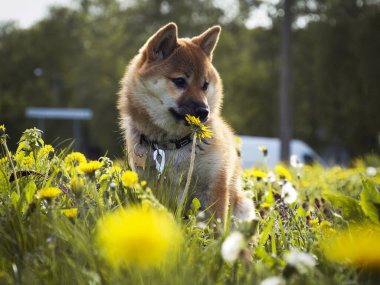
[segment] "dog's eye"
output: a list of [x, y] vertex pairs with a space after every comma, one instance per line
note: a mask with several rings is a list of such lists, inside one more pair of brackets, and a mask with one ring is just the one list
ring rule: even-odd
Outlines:
[[209, 83], [208, 82], [204, 82], [203, 87], [202, 85], [202, 90], [206, 91], [208, 89]]
[[182, 77], [177, 77], [179, 78], [175, 78], [171, 79], [173, 83], [174, 83], [177, 88], [183, 89], [185, 88], [187, 84], [186, 79]]

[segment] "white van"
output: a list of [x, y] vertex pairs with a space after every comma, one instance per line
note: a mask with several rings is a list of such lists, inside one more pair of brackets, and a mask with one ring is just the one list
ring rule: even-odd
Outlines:
[[[268, 152], [267, 162], [269, 167], [273, 167], [280, 163], [280, 148], [281, 144], [280, 139], [276, 138], [266, 137], [242, 136], [238, 136], [241, 140], [241, 152], [242, 162], [243, 168], [248, 169], [257, 166], [261, 166], [265, 165], [264, 158], [262, 153], [259, 149], [259, 147], [264, 146], [267, 148]], [[296, 155], [302, 164], [307, 164], [318, 163], [324, 166], [327, 166], [327, 164], [311, 147], [301, 140], [293, 139], [290, 145], [290, 155]]]

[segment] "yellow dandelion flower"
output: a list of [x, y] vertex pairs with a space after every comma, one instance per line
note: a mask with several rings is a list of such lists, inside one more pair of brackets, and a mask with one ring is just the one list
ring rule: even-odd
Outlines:
[[371, 180], [376, 184], [380, 185], [380, 177], [372, 177]]
[[3, 124], [1, 125], [0, 126], [0, 135], [2, 135], [6, 133], [6, 129], [4, 124]]
[[68, 209], [63, 209], [62, 208], [61, 213], [68, 218], [72, 219], [77, 217], [78, 213], [78, 209], [76, 208], [72, 208]]
[[63, 192], [58, 188], [56, 187], [46, 187], [38, 191], [37, 196], [38, 199], [50, 199], [54, 198]]
[[370, 225], [368, 226], [356, 226], [343, 231], [337, 232], [321, 242], [321, 247], [326, 257], [331, 260], [340, 263], [345, 263], [354, 266], [380, 269], [380, 227]]
[[140, 182], [140, 184], [143, 188], [144, 187], [147, 185], [147, 181], [144, 180]]
[[206, 126], [202, 125], [200, 129], [199, 133], [197, 133], [198, 138], [212, 138], [213, 133], [212, 132], [209, 128], [210, 127]]
[[137, 173], [133, 171], [127, 170], [122, 176], [121, 178], [124, 185], [128, 187], [132, 187], [134, 185], [138, 182], [138, 175]]
[[323, 227], [327, 228], [332, 227], [332, 224], [328, 221], [323, 221], [320, 223], [320, 227], [322, 227], [323, 229]]
[[32, 154], [31, 152], [28, 156], [24, 156], [21, 160], [21, 166], [25, 169], [29, 169], [33, 168], [34, 164], [34, 159], [32, 155]]
[[195, 117], [196, 116], [192, 116], [188, 114], [185, 117], [186, 121], [191, 125], [196, 126], [198, 126], [202, 125], [202, 124], [199, 118]]
[[94, 172], [99, 169], [104, 165], [101, 162], [97, 161], [90, 161], [90, 162], [79, 165], [77, 169], [81, 172], [88, 174], [94, 173]]
[[259, 179], [262, 179], [268, 177], [268, 174], [265, 172], [259, 169], [253, 168], [250, 172], [251, 175]]
[[310, 226], [315, 227], [319, 225], [319, 219], [317, 218], [313, 219], [310, 219], [308, 222]]
[[267, 157], [268, 155], [268, 150], [266, 146], [261, 146], [258, 148], [262, 153], [264, 157]]
[[291, 181], [292, 180], [290, 172], [283, 166], [281, 165], [277, 165], [275, 168], [275, 172], [277, 173], [280, 178], [281, 179], [285, 179], [289, 181]]
[[199, 118], [187, 114], [185, 117], [185, 119], [188, 123], [192, 129], [198, 139], [207, 138], [211, 138], [213, 134], [211, 130], [210, 130], [208, 126], [204, 126], [201, 122]]
[[39, 150], [39, 154], [42, 156], [46, 157], [52, 152], [54, 152], [54, 148], [50, 145], [45, 145], [44, 147]]
[[86, 158], [82, 153], [78, 152], [72, 152], [71, 154], [67, 155], [65, 159], [64, 160], [65, 165], [70, 168], [76, 167], [87, 162]]
[[0, 165], [5, 164], [8, 160], [8, 158], [6, 157], [2, 157], [0, 160]]
[[117, 173], [121, 173], [122, 169], [120, 166], [113, 166], [113, 167], [109, 169], [109, 173], [112, 174]]
[[131, 265], [143, 268], [159, 266], [173, 259], [178, 251], [180, 243], [182, 239], [180, 230], [172, 216], [168, 213], [148, 206], [144, 207], [140, 206], [136, 206], [128, 209], [120, 209], [106, 217], [97, 224], [97, 243], [104, 258], [113, 266], [117, 268], [124, 265]]
[[274, 205], [271, 203], [270, 203], [265, 202], [261, 204], [260, 207], [261, 208], [269, 208]]
[[74, 193], [79, 193], [84, 187], [84, 180], [82, 178], [78, 177], [75, 177], [71, 179], [70, 184], [71, 191]]

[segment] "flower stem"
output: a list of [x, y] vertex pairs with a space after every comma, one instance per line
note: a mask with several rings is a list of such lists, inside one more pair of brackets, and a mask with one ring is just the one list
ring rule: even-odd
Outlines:
[[17, 174], [12, 160], [11, 155], [7, 146], [6, 142], [2, 139], [1, 142], [5, 150], [5, 152], [10, 163], [13, 173], [13, 174], [15, 178], [17, 194], [20, 195], [20, 188], [19, 186]]
[[182, 212], [184, 205], [188, 192], [190, 185], [191, 178], [193, 171], [194, 167], [195, 155], [196, 137], [196, 133], [194, 133], [193, 138], [191, 154], [190, 159], [190, 164], [186, 182], [185, 187], [180, 200], [179, 207], [180, 212]]

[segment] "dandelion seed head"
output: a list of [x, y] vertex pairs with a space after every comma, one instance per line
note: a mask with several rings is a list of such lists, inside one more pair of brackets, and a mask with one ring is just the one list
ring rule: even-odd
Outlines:
[[303, 266], [310, 267], [314, 267], [316, 264], [316, 257], [309, 253], [304, 252], [299, 250], [295, 248], [293, 248], [286, 254], [285, 254], [284, 258], [287, 263], [295, 267], [300, 265]]
[[232, 262], [236, 261], [239, 256], [240, 252], [245, 248], [245, 239], [242, 233], [237, 231], [235, 231], [230, 234], [224, 241], [221, 248], [221, 253], [224, 260], [228, 262]]
[[275, 174], [271, 171], [269, 171], [268, 174], [268, 182], [272, 183], [276, 182], [276, 178]]
[[199, 222], [196, 224], [196, 228], [197, 227], [201, 229], [206, 229], [207, 228], [207, 224], [204, 222]]
[[260, 285], [284, 285], [286, 283], [284, 279], [282, 277], [276, 276], [272, 276], [274, 277], [270, 277], [265, 279], [261, 281]]
[[377, 172], [377, 169], [374, 167], [368, 167], [366, 170], [366, 174], [371, 177], [372, 177], [376, 176]]
[[283, 186], [282, 184], [281, 196], [284, 200], [286, 203], [290, 204], [294, 203], [297, 199], [298, 195], [298, 193], [295, 189], [290, 182], [286, 182]]
[[297, 155], [291, 155], [290, 160], [290, 164], [292, 167], [297, 169], [301, 169], [304, 165], [299, 159]]
[[207, 216], [206, 215], [204, 211], [200, 211], [197, 215], [197, 216], [199, 219], [203, 219]]

